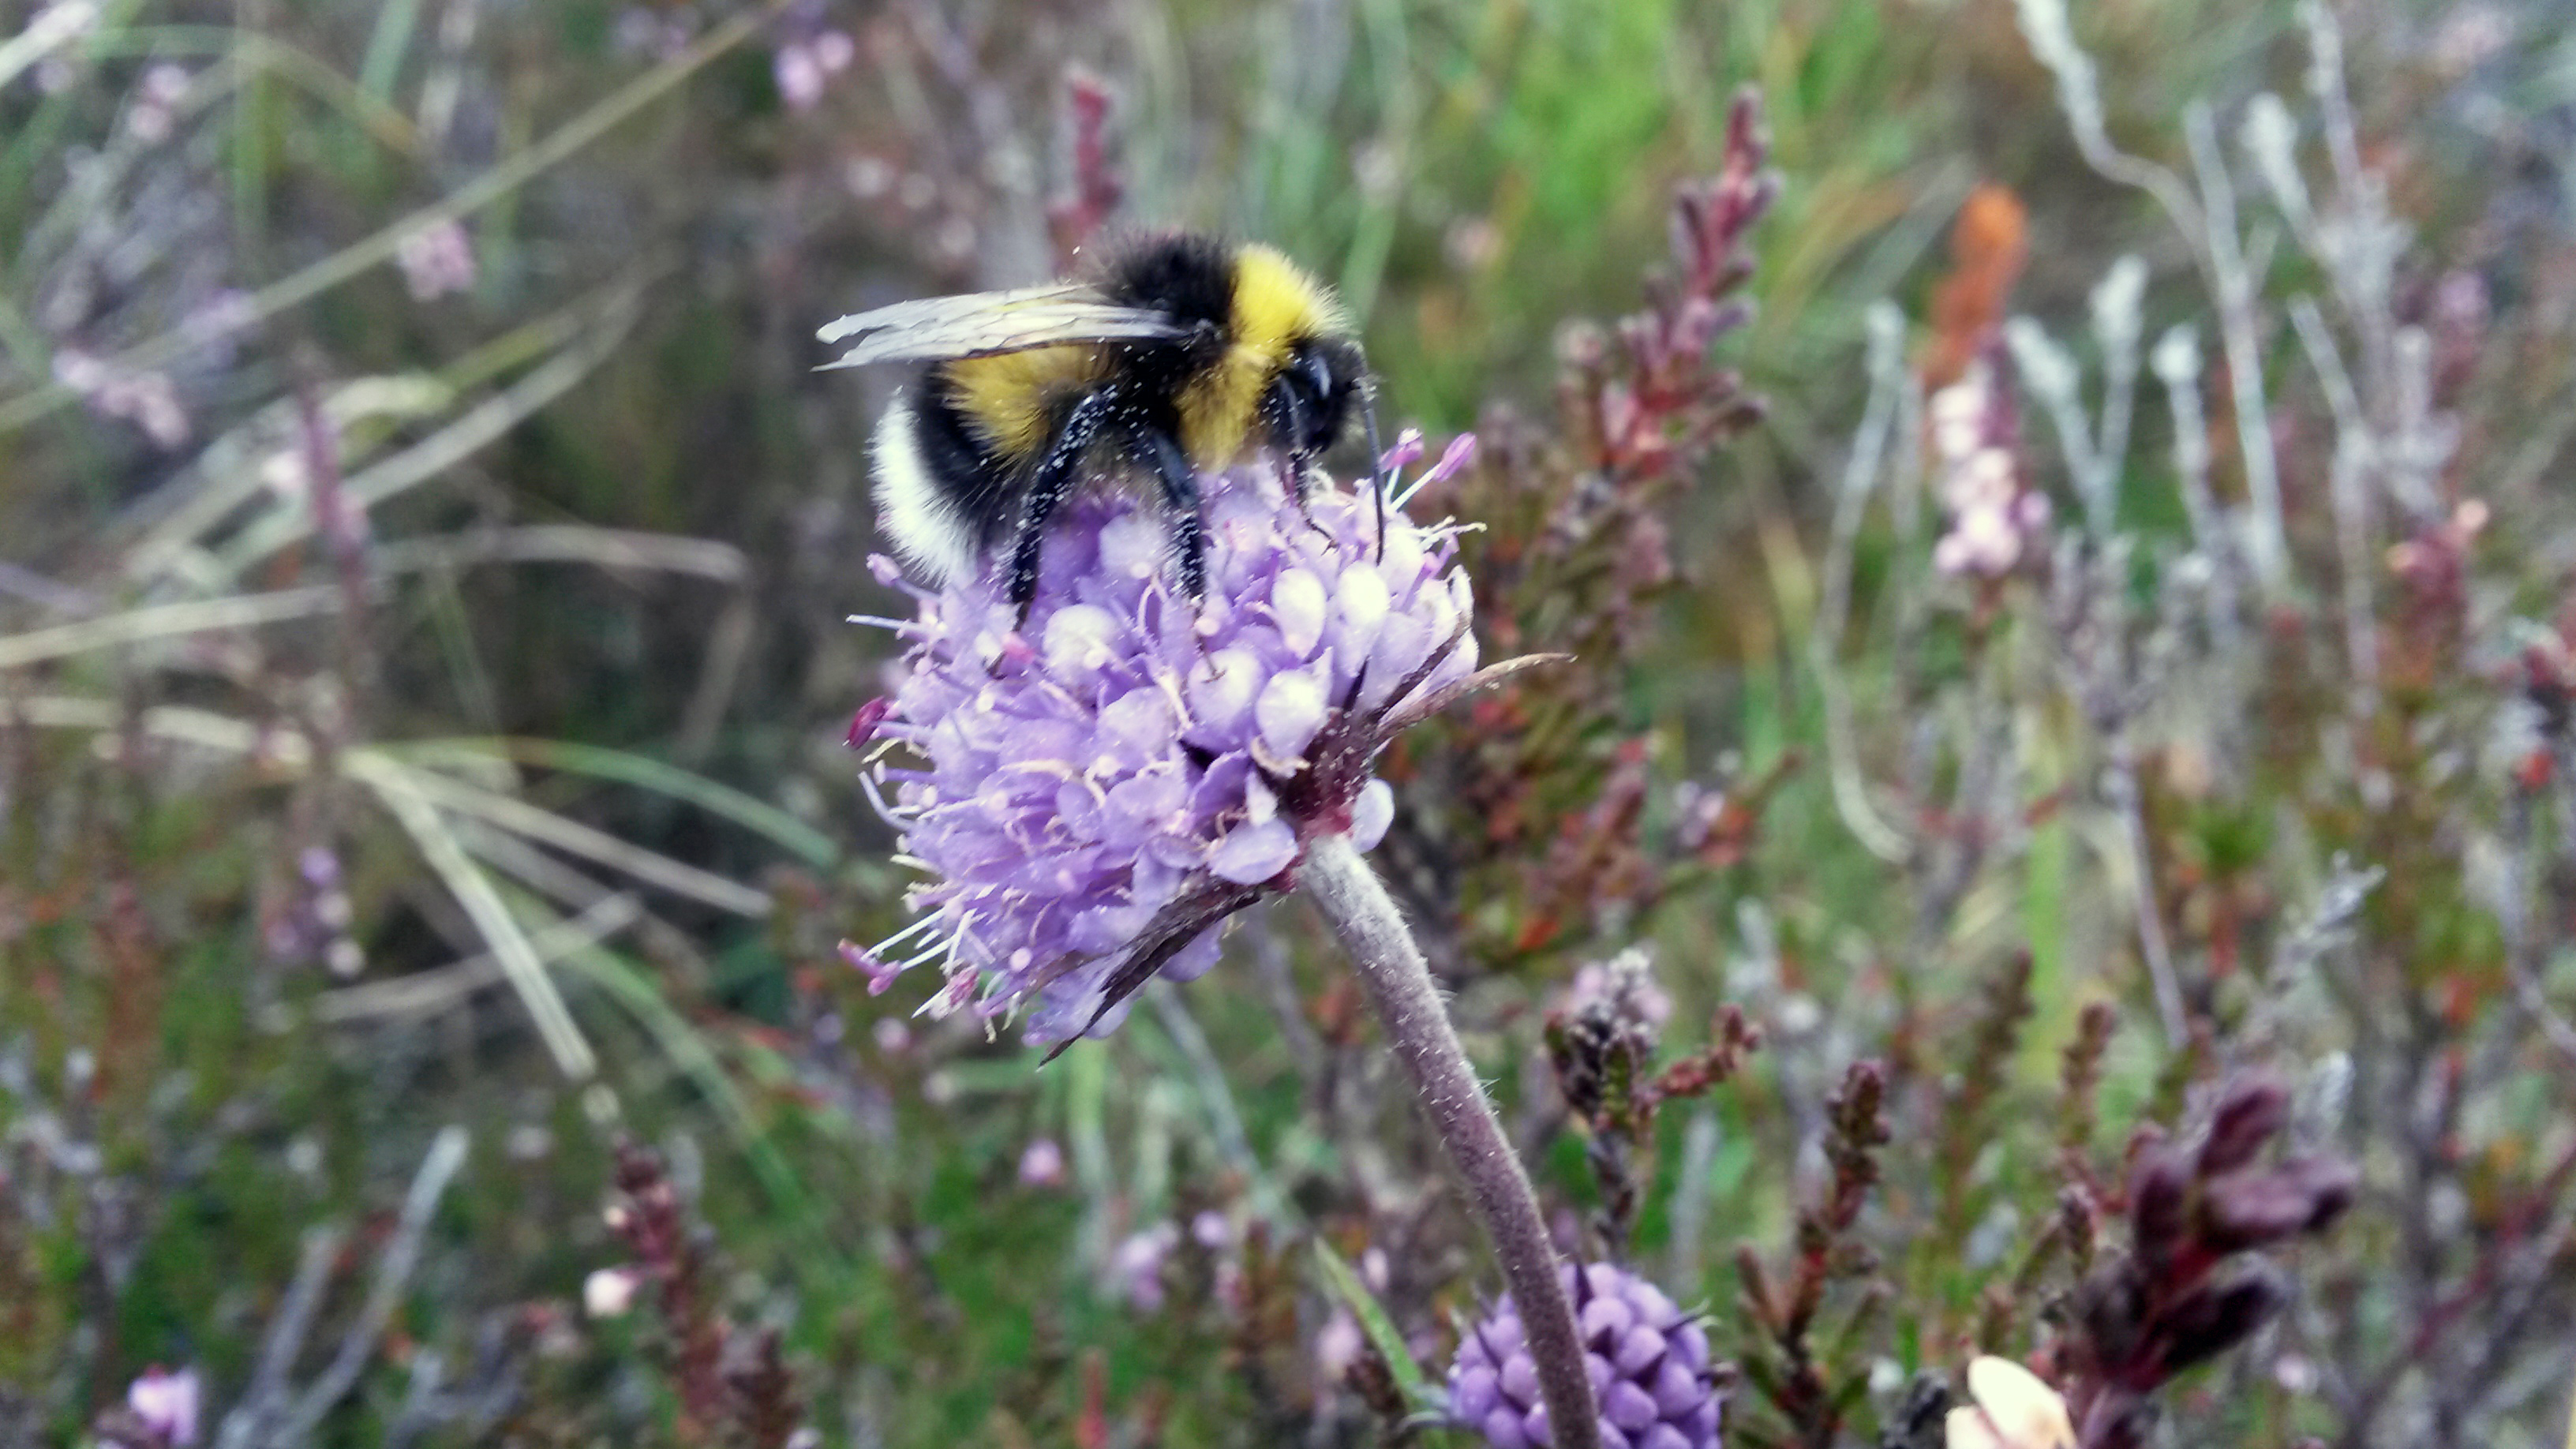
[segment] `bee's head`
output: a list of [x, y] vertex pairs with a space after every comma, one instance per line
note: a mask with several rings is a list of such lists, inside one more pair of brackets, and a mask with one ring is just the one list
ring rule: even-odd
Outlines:
[[1293, 458], [1308, 462], [1320, 456], [1338, 440], [1366, 384], [1366, 368], [1359, 347], [1348, 339], [1316, 336], [1295, 343], [1261, 401], [1262, 418], [1274, 445]]

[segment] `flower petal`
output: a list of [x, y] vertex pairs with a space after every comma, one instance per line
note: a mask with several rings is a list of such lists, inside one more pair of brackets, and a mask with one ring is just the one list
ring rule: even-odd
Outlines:
[[1308, 670], [1276, 675], [1266, 684], [1253, 709], [1261, 741], [1275, 759], [1298, 760], [1322, 728], [1329, 709], [1324, 681]]
[[1312, 656], [1321, 639], [1327, 618], [1328, 596], [1322, 581], [1305, 568], [1283, 570], [1272, 587], [1271, 608], [1283, 641], [1292, 655], [1301, 660]]
[[1391, 824], [1394, 813], [1394, 797], [1392, 789], [1385, 781], [1372, 779], [1361, 790], [1352, 807], [1352, 822], [1349, 835], [1353, 847], [1363, 852], [1374, 849], [1383, 839]]
[[1242, 825], [1221, 840], [1209, 857], [1208, 868], [1216, 877], [1240, 884], [1253, 885], [1271, 880], [1295, 861], [1299, 850], [1294, 831], [1286, 821], [1275, 819], [1264, 823]]

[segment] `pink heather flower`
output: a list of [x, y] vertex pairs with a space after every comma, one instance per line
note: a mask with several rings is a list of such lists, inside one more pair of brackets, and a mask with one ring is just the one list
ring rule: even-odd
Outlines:
[[1325, 1384], [1339, 1384], [1362, 1357], [1366, 1347], [1364, 1331], [1349, 1308], [1337, 1306], [1314, 1337], [1312, 1352], [1319, 1380]]
[[83, 398], [86, 404], [100, 414], [132, 421], [156, 446], [169, 451], [188, 439], [190, 424], [167, 375], [156, 371], [128, 372], [78, 348], [64, 348], [54, 358], [56, 380]]
[[1669, 1022], [1673, 1008], [1672, 1000], [1656, 981], [1647, 952], [1631, 946], [1607, 960], [1580, 965], [1568, 989], [1563, 1010], [1569, 1018], [1596, 1011], [1607, 1021], [1638, 1024], [1651, 1036]]
[[200, 1390], [198, 1377], [192, 1368], [168, 1374], [156, 1366], [149, 1368], [128, 1387], [128, 1409], [165, 1444], [173, 1446], [193, 1445], [197, 1436]]
[[831, 78], [847, 68], [855, 57], [856, 47], [850, 35], [838, 30], [826, 30], [782, 44], [773, 55], [773, 75], [782, 99], [792, 110], [808, 110], [819, 102]]
[[447, 294], [468, 291], [474, 284], [478, 269], [470, 240], [460, 223], [452, 218], [434, 222], [406, 236], [398, 243], [397, 260], [413, 300], [426, 302]]
[[1025, 1186], [1053, 1187], [1062, 1185], [1066, 1178], [1066, 1161], [1061, 1147], [1051, 1138], [1041, 1137], [1031, 1141], [1024, 1150], [1018, 1166], [1018, 1181]]
[[[1599, 1412], [1603, 1449], [1716, 1449], [1724, 1403], [1714, 1386], [1706, 1331], [1650, 1282], [1606, 1262], [1577, 1269], [1568, 1263], [1559, 1270], [1570, 1291]], [[1543, 1449], [1554, 1442], [1518, 1313], [1509, 1299], [1462, 1340], [1448, 1380], [1451, 1418], [1481, 1434], [1496, 1449]]]
[[139, 143], [156, 144], [169, 138], [174, 126], [177, 102], [185, 95], [191, 77], [178, 65], [160, 63], [148, 69], [139, 82], [125, 118], [128, 131]]
[[1113, 1250], [1110, 1267], [1113, 1283], [1134, 1309], [1142, 1313], [1159, 1313], [1167, 1297], [1161, 1274], [1166, 1259], [1179, 1240], [1178, 1228], [1168, 1221], [1128, 1236]]
[[1990, 349], [1955, 383], [1934, 393], [1926, 406], [1937, 471], [1936, 488], [1948, 525], [1934, 549], [1934, 567], [1945, 573], [1992, 579], [2008, 573], [2032, 550], [2050, 522], [2047, 496], [2028, 485], [2019, 461], [2017, 413], [2008, 390], [1999, 379], [2001, 349]]
[[1191, 1223], [1191, 1237], [1200, 1247], [1213, 1251], [1222, 1249], [1229, 1245], [1233, 1236], [1232, 1224], [1222, 1212], [1208, 1208], [1195, 1215]]
[[878, 746], [862, 784], [900, 833], [902, 857], [931, 876], [909, 893], [917, 923], [851, 958], [877, 988], [911, 966], [940, 964], [949, 981], [925, 1009], [940, 1016], [972, 1004], [988, 1020], [1028, 1004], [1027, 1039], [1054, 1044], [1115, 1027], [1132, 992], [1158, 971], [1187, 981], [1214, 965], [1219, 922], [1286, 880], [1311, 833], [1344, 831], [1363, 849], [1375, 846], [1393, 818], [1392, 792], [1371, 770], [1388, 738], [1476, 670], [1468, 580], [1453, 566], [1453, 529], [1415, 527], [1389, 502], [1384, 548], [1377, 546], [1374, 500], [1322, 484], [1301, 511], [1269, 466], [1203, 478], [1208, 528], [1208, 596], [1194, 606], [1172, 583], [1163, 514], [1119, 491], [1077, 500], [1047, 541], [1036, 598], [1023, 628], [992, 573], [933, 593], [907, 583], [888, 559], [870, 561], [879, 578], [920, 601], [912, 621], [875, 620], [908, 640], [907, 669], [888, 710], [853, 723], [852, 743], [900, 742], [902, 753]]

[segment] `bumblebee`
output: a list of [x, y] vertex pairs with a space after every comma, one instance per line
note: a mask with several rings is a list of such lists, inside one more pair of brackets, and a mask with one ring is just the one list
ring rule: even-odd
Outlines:
[[1173, 562], [1183, 591], [1195, 601], [1206, 594], [1206, 547], [1198, 478], [1266, 448], [1281, 457], [1302, 503], [1317, 459], [1338, 440], [1355, 405], [1366, 415], [1369, 385], [1363, 355], [1333, 294], [1275, 249], [1177, 232], [1133, 238], [1108, 248], [1088, 277], [1040, 287], [906, 302], [842, 318], [819, 331], [821, 341], [850, 345], [828, 368], [911, 361], [929, 365], [889, 407], [872, 436], [872, 464], [881, 525], [905, 559], [937, 583], [975, 572], [986, 554], [1006, 541], [1007, 598], [1026, 619], [1048, 523], [1084, 478], [1130, 479], [1157, 491], [1170, 520]]

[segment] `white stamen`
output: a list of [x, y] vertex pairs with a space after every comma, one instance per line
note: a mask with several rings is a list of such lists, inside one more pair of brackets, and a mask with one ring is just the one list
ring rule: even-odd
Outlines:
[[863, 773], [858, 776], [864, 794], [874, 810], [889, 826], [900, 832], [909, 830], [909, 823], [904, 812], [899, 811], [885, 800], [873, 773]]
[[937, 918], [933, 916], [924, 916], [869, 948], [866, 954], [881, 959], [894, 946], [932, 926]]

